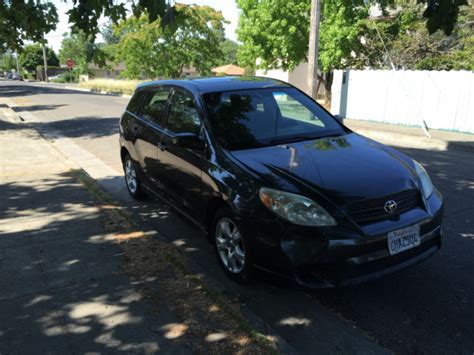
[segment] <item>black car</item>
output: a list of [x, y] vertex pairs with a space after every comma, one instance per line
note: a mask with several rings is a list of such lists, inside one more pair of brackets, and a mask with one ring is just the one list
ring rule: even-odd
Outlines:
[[440, 194], [421, 165], [402, 153], [352, 132], [308, 96], [289, 84], [268, 78], [223, 77], [149, 82], [138, 87], [120, 121], [120, 143], [127, 187], [132, 196], [139, 199], [146, 193], [160, 197], [190, 219], [208, 235], [215, 248], [219, 262], [229, 276], [238, 281], [247, 280], [255, 267], [295, 278], [300, 284], [316, 287], [327, 287], [351, 284], [378, 277], [424, 260], [440, 249], [443, 202]]

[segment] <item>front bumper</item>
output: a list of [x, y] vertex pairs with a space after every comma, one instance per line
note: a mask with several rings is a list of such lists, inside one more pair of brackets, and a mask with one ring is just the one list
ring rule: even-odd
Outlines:
[[[263, 218], [252, 223], [251, 234], [255, 235], [257, 255], [255, 259], [262, 267], [296, 279], [301, 285], [317, 288], [347, 286], [371, 280], [402, 269], [420, 262], [435, 254], [441, 248], [443, 209], [441, 196], [434, 196], [428, 201], [428, 209], [417, 208], [401, 215], [395, 220], [388, 220], [362, 227], [349, 223], [340, 223], [337, 227], [310, 228], [268, 221]], [[387, 233], [416, 224], [420, 225], [420, 245], [395, 255], [390, 255], [388, 250]]]
[[[298, 283], [305, 286], [318, 288], [348, 286], [357, 284], [378, 278], [418, 263], [428, 258], [437, 252], [441, 248], [442, 240], [442, 230], [440, 225], [433, 230], [421, 236], [420, 235], [421, 242], [419, 246], [400, 253], [393, 256], [389, 254], [387, 247], [378, 250], [367, 254], [363, 254], [343, 260], [339, 262], [326, 264], [311, 264], [301, 265], [296, 268], [294, 275]], [[381, 238], [380, 242], [386, 245], [386, 238]]]

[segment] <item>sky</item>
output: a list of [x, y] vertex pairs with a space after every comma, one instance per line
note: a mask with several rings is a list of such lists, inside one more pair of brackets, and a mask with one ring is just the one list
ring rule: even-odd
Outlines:
[[[216, 9], [222, 11], [224, 18], [231, 23], [225, 25], [226, 37], [235, 41], [236, 37], [235, 31], [238, 23], [238, 10], [236, 6], [235, 0], [180, 0], [177, 2], [187, 4], [207, 5]], [[54, 3], [57, 8], [59, 18], [59, 22], [55, 31], [49, 32], [46, 36], [50, 47], [51, 47], [57, 52], [59, 51], [64, 33], [69, 31], [69, 27], [67, 11], [72, 7], [70, 3], [66, 3], [62, 0], [53, 0], [50, 2]], [[108, 19], [101, 19], [100, 23], [101, 25], [106, 23]], [[100, 41], [100, 37], [96, 38]]]

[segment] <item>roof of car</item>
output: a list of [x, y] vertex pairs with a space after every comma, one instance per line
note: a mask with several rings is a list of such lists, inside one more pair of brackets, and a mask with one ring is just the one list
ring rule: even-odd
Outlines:
[[213, 77], [197, 78], [174, 80], [161, 80], [142, 83], [137, 87], [138, 89], [150, 86], [161, 85], [172, 85], [179, 86], [194, 92], [206, 93], [223, 91], [238, 90], [263, 88], [274, 87], [290, 87], [290, 85], [284, 82], [274, 79], [263, 77], [251, 77], [229, 76], [223, 77]]

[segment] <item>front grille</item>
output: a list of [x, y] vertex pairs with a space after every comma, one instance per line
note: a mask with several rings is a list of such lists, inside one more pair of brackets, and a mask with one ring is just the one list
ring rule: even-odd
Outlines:
[[[375, 221], [392, 218], [417, 207], [421, 206], [420, 194], [418, 190], [406, 190], [399, 193], [380, 198], [353, 202], [348, 204], [345, 209], [346, 213], [356, 222], [362, 224], [367, 224]], [[391, 214], [387, 213], [384, 208], [385, 203], [390, 200], [397, 202], [397, 209]]]

